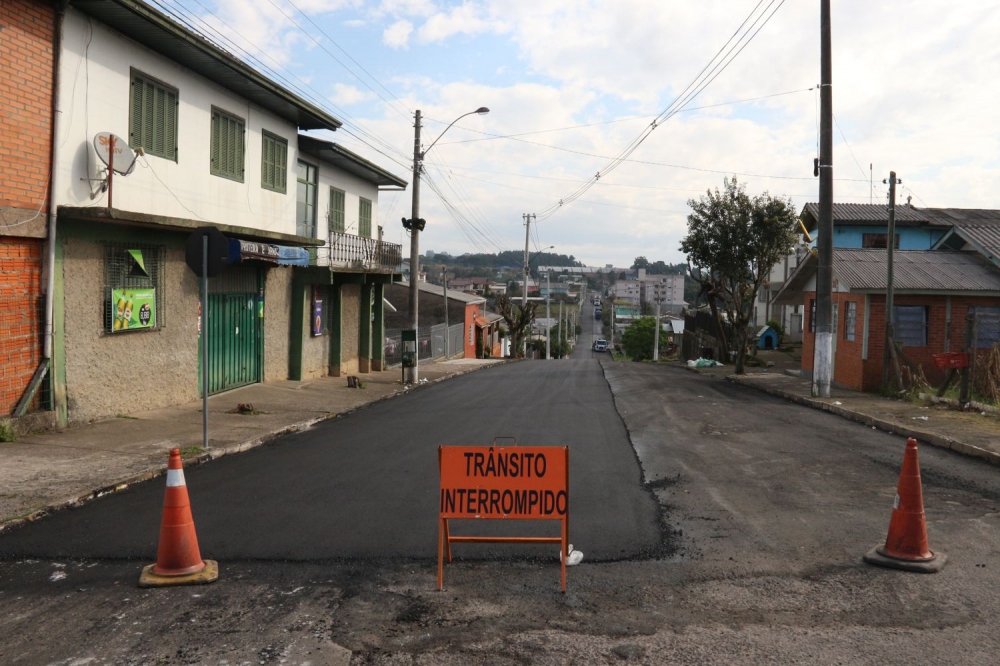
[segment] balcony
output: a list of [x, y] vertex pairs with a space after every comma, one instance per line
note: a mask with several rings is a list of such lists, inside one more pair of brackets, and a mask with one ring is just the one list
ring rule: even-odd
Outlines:
[[355, 271], [388, 273], [397, 271], [402, 261], [402, 249], [401, 245], [355, 235], [331, 231], [328, 245], [317, 248], [314, 265], [327, 266], [333, 271]]

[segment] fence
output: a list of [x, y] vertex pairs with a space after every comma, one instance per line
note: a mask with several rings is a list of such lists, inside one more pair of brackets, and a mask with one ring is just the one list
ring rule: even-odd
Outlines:
[[987, 313], [977, 312], [974, 319], [972, 348], [974, 351], [970, 381], [973, 397], [1000, 405], [1000, 313]]
[[[696, 359], [700, 357], [714, 358], [726, 363], [729, 359], [722, 359], [718, 331], [718, 324], [710, 312], [699, 310], [692, 313], [690, 312], [685, 315], [685, 325], [681, 352], [684, 359]], [[727, 341], [731, 345], [734, 339], [731, 327], [724, 323], [722, 327]]]
[[[421, 327], [418, 332], [419, 360], [435, 360], [445, 357], [445, 337], [447, 334], [450, 355], [454, 357], [462, 352], [464, 348], [463, 339], [464, 324], [457, 324], [446, 328], [444, 323], [428, 327]], [[385, 352], [386, 366], [400, 365], [402, 358], [401, 329], [386, 329]]]
[[402, 247], [398, 244], [335, 231], [330, 233], [329, 244], [316, 249], [316, 263], [320, 265], [369, 271], [395, 271], [402, 262]]

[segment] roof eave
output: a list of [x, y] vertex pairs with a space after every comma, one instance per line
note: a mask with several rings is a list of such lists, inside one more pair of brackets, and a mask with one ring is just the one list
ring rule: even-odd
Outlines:
[[[112, 10], [115, 6], [127, 10], [152, 27], [183, 44], [195, 49], [239, 76], [265, 96], [269, 96], [276, 102], [275, 107], [290, 105], [297, 113], [282, 112], [276, 108], [269, 109], [302, 129], [327, 129], [333, 131], [342, 126], [341, 121], [272, 81], [248, 65], [197, 33], [187, 29], [141, 0], [76, 0], [72, 6], [76, 9], [90, 15], [116, 30], [125, 34], [116, 23]], [[202, 68], [196, 72], [203, 77], [249, 99], [247, 91], [236, 89], [221, 76]], [[176, 62], [188, 66], [168, 52], [160, 34], [157, 39], [142, 40], [145, 46]]]

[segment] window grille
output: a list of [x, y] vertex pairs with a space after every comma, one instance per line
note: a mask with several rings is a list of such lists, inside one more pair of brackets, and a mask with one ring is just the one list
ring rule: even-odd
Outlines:
[[[880, 233], [862, 233], [862, 248], [886, 249], [888, 245], [888, 234]], [[899, 249], [900, 234], [894, 234], [894, 248]]]
[[[152, 328], [162, 328], [166, 326], [166, 321], [164, 285], [165, 246], [139, 243], [107, 243], [104, 250], [103, 325], [105, 331], [113, 332], [117, 309], [112, 297], [112, 290], [133, 290], [155, 289], [155, 324]], [[141, 252], [145, 269], [145, 274], [140, 270], [135, 259], [128, 250], [137, 250]]]
[[894, 339], [905, 346], [927, 346], [927, 306], [894, 306]]
[[177, 161], [178, 109], [178, 91], [148, 77], [133, 71], [131, 76], [129, 145], [133, 148], [142, 147], [147, 154]]
[[846, 341], [855, 341], [856, 335], [857, 303], [852, 301], [846, 302], [845, 317], [845, 327], [844, 336]]
[[976, 347], [980, 349], [986, 348], [990, 348], [994, 345], [1000, 343], [1000, 307], [974, 307], [970, 309], [975, 318]]

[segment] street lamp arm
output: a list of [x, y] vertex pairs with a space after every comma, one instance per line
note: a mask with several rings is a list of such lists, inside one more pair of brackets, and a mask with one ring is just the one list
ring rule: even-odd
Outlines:
[[477, 114], [482, 115], [489, 113], [489, 109], [485, 107], [480, 107], [479, 109], [464, 114], [458, 117], [450, 123], [432, 143], [428, 147], [420, 153], [420, 158], [422, 159], [446, 132], [459, 120], [469, 115]]

